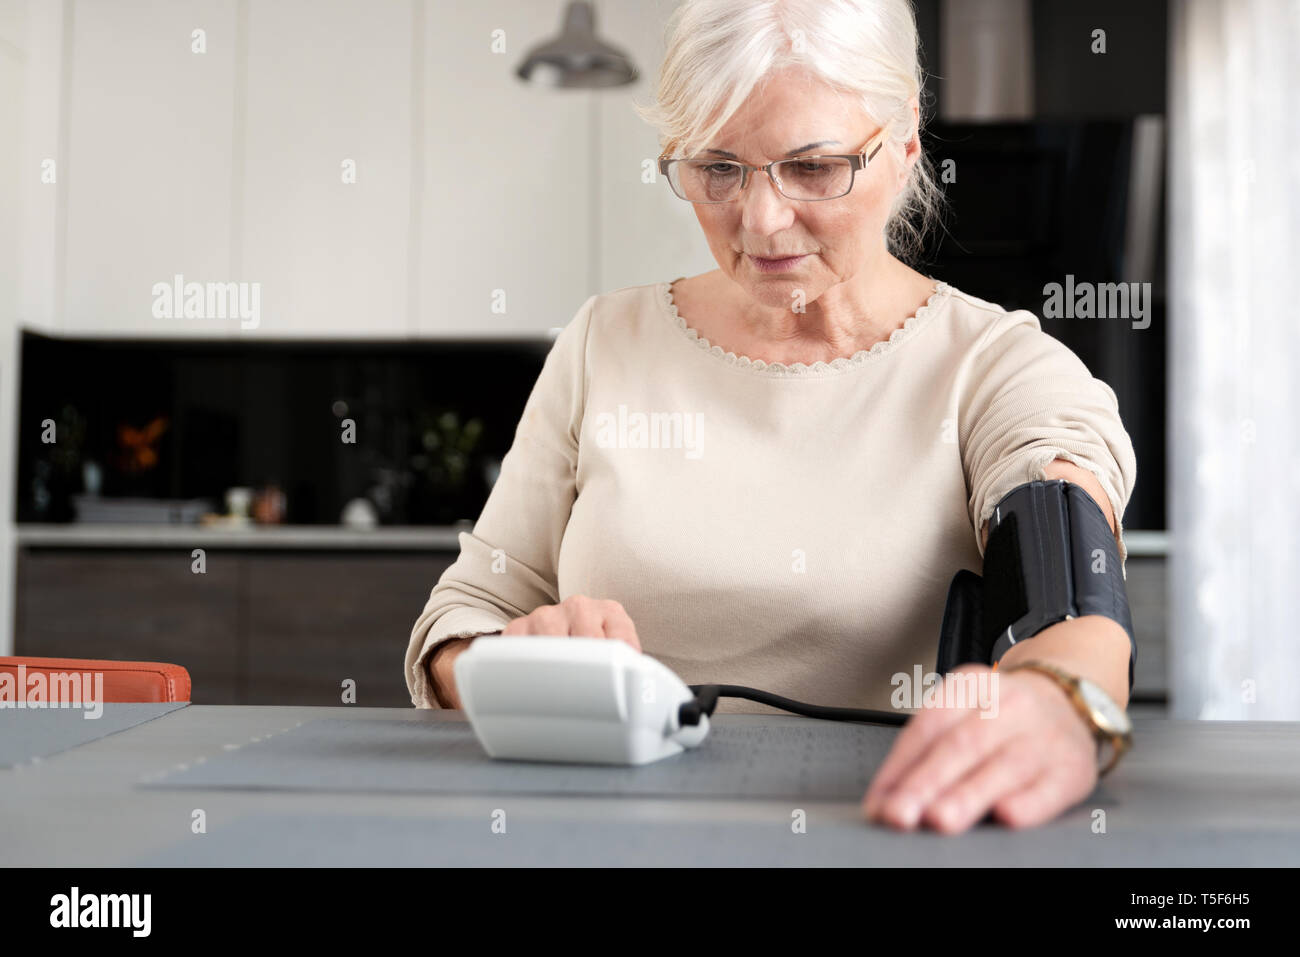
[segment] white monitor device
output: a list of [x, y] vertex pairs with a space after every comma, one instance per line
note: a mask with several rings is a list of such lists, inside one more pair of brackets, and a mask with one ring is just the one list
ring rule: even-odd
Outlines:
[[701, 716], [699, 725], [682, 726], [678, 719], [679, 707], [695, 697], [680, 678], [660, 662], [617, 639], [545, 636], [482, 636], [456, 659], [454, 666], [457, 691], [478, 740], [492, 758], [556, 762], [641, 765], [674, 755], [699, 744], [709, 732], [708, 717]]

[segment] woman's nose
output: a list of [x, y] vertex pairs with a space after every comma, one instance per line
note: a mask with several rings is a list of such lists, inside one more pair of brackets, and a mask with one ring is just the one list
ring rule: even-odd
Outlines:
[[788, 225], [793, 218], [793, 202], [780, 192], [774, 180], [763, 169], [751, 173], [750, 179], [738, 200], [742, 207], [742, 222], [746, 229], [753, 232], [770, 232]]

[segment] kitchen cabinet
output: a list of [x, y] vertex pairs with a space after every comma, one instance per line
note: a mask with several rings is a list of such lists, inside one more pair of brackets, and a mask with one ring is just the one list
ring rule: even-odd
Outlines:
[[[411, 2], [364, 4], [299, 0], [241, 5], [234, 0], [196, 0], [182, 4], [78, 0], [63, 24], [70, 91], [61, 104], [68, 160], [58, 170], [65, 200], [50, 216], [66, 218], [64, 247], [54, 253], [52, 310], [56, 329], [76, 334], [181, 338], [404, 337], [411, 332], [408, 249], [411, 243]], [[196, 282], [205, 295], [197, 315], [163, 299], [160, 290], [179, 284], [188, 292]], [[225, 292], [233, 282], [248, 312], [236, 313], [208, 295]], [[203, 30], [204, 53], [192, 52], [195, 30]]]
[[399, 707], [411, 705], [402, 666], [412, 627], [432, 588], [455, 555], [379, 555], [361, 556], [296, 553], [242, 558], [247, 568], [248, 634], [247, 700], [251, 703], [280, 704], [342, 704], [343, 682], [352, 680], [356, 706]]
[[[468, 337], [489, 339], [544, 335], [570, 321], [591, 293], [711, 269], [714, 265], [690, 207], [642, 175], [658, 154], [656, 133], [632, 109], [652, 97], [671, 0], [601, 5], [597, 29], [631, 53], [642, 74], [634, 86], [594, 91], [523, 85], [514, 72], [528, 50], [559, 30], [563, 4], [450, 4], [394, 0], [279, 0], [273, 3], [203, 0], [157, 5], [138, 0], [69, 0], [64, 17], [51, 17], [42, 63], [56, 63], [23, 89], [26, 113], [50, 117], [40, 155], [60, 156], [59, 185], [35, 194], [24, 228], [42, 254], [30, 257], [27, 322], [76, 335], [227, 339]], [[179, 282], [187, 300], [200, 290], [204, 304], [192, 312], [166, 298]], [[220, 308], [231, 288], [253, 315]], [[197, 30], [203, 31], [204, 53], [192, 49]]]
[[16, 655], [162, 661], [180, 664], [190, 671], [194, 704], [343, 705], [343, 681], [355, 681], [355, 705], [370, 707], [410, 707], [402, 664], [410, 632], [432, 588], [457, 552], [383, 552], [286, 551], [273, 553], [208, 548], [205, 574], [192, 573], [189, 548], [145, 549], [25, 547], [17, 553]]
[[[530, 47], [556, 34], [562, 10], [559, 4], [440, 4], [425, 7], [421, 125], [420, 246], [417, 265], [419, 336], [459, 335], [489, 338], [520, 334], [537, 335], [568, 323], [591, 293], [593, 143], [591, 135], [593, 96], [608, 95], [625, 101], [618, 93], [526, 87], [513, 73]], [[623, 230], [646, 240], [639, 225], [624, 223]], [[495, 296], [504, 297], [504, 311], [494, 311]], [[494, 30], [497, 34], [499, 52], [493, 52]]]
[[[191, 282], [231, 280], [232, 131], [236, 120], [236, 0], [200, 0], [184, 4], [79, 1], [66, 7], [63, 76], [69, 87], [62, 103], [66, 162], [57, 170], [63, 189], [66, 238], [52, 281], [62, 289], [62, 309], [56, 309], [57, 328], [70, 333], [102, 335], [225, 336], [238, 331], [232, 320], [154, 316], [155, 284], [172, 282], [178, 273]], [[193, 31], [204, 30], [206, 53], [192, 53]]]
[[408, 283], [412, 237], [411, 184], [412, 2], [355, 3], [348, 0], [282, 0], [248, 5], [246, 84], [234, 238], [238, 279], [259, 282], [261, 301], [260, 327], [239, 333], [243, 337], [404, 338], [411, 330]]
[[246, 638], [241, 627], [240, 565], [212, 555], [205, 574], [193, 574], [188, 550], [133, 552], [89, 550], [19, 549], [17, 566], [15, 648], [16, 655], [171, 662], [184, 666], [191, 674], [193, 701], [197, 704], [241, 703], [246, 674]]

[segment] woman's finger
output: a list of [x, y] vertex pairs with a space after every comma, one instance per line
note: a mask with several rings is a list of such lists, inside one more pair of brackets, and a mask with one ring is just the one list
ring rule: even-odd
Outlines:
[[642, 648], [633, 622], [631, 618], [618, 602], [608, 602], [606, 608], [603, 623], [606, 636], [627, 642], [635, 651], [641, 652]]
[[1050, 820], [1087, 797], [1095, 785], [1095, 777], [1080, 776], [1049, 764], [1037, 777], [1025, 786], [997, 800], [992, 808], [995, 818], [1008, 827], [1015, 828], [1035, 827]]
[[923, 813], [922, 820], [939, 831], [951, 834], [963, 831], [983, 818], [998, 800], [1018, 792], [1036, 780], [1043, 770], [1043, 761], [1033, 742], [1022, 735], [1006, 741], [985, 760], [933, 800]]
[[568, 617], [564, 609], [554, 604], [537, 608], [528, 616], [529, 630], [525, 633], [535, 635], [546, 635], [565, 636], [569, 635]]
[[563, 603], [563, 609], [567, 617], [567, 631], [562, 633], [577, 637], [606, 638], [607, 634], [604, 625], [604, 614], [600, 604], [584, 596], [574, 596]]
[[[969, 709], [952, 707], [922, 708], [912, 715], [897, 736], [885, 760], [877, 770], [864, 797], [863, 808], [868, 818], [873, 817], [882, 799], [894, 786], [911, 765], [923, 755], [933, 741], [952, 725], [962, 720]], [[984, 666], [970, 665], [969, 670], [978, 671]]]
[[883, 801], [914, 765], [926, 752], [931, 743], [945, 732], [949, 727], [962, 719], [962, 713], [954, 709], [924, 709], [913, 714], [898, 735], [885, 759], [873, 777], [863, 800], [864, 813], [869, 820], [875, 818]]
[[993, 754], [1010, 735], [1012, 723], [980, 717], [979, 713], [963, 709], [959, 712], [960, 720], [947, 726], [941, 734], [933, 738], [923, 754], [916, 758], [876, 806], [874, 817], [898, 827], [910, 828], [916, 825], [932, 801], [958, 780]]

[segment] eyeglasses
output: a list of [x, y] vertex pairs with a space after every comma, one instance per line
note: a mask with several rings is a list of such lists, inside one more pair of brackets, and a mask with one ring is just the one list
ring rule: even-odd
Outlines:
[[734, 201], [747, 184], [750, 174], [761, 170], [766, 173], [783, 196], [798, 201], [825, 201], [846, 195], [852, 188], [856, 171], [863, 169], [883, 146], [885, 132], [883, 128], [856, 154], [814, 155], [776, 161], [762, 166], [752, 166], [741, 162], [701, 157], [670, 159], [660, 155], [658, 166], [675, 195], [686, 201], [699, 204], [719, 204]]

